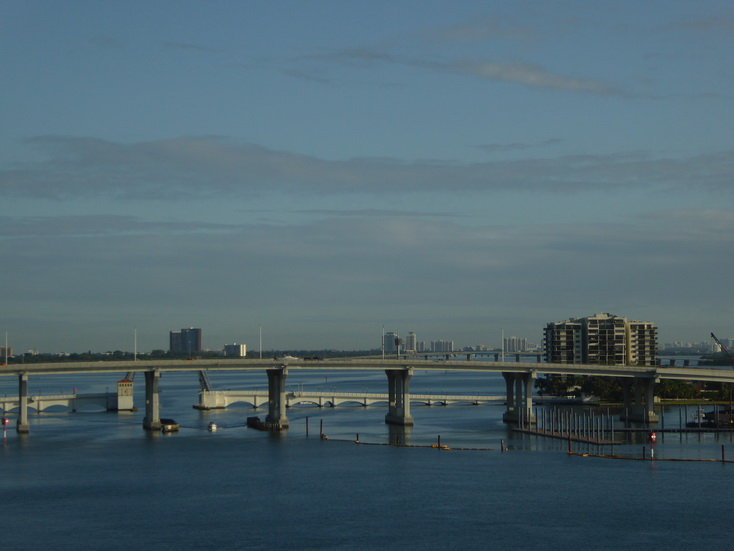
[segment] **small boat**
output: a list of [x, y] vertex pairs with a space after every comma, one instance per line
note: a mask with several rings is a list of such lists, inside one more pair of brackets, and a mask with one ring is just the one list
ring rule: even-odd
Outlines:
[[208, 425], [208, 431], [213, 432], [217, 431], [217, 427], [216, 423], [212, 422], [211, 421]]
[[175, 420], [171, 419], [161, 419], [161, 431], [165, 433], [175, 432], [179, 431], [179, 424]]

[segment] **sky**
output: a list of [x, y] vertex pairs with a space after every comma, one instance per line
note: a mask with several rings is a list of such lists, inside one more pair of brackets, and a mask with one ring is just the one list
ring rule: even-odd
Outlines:
[[169, 330], [200, 326], [205, 348], [217, 350], [232, 342], [263, 349], [378, 349], [383, 331], [416, 332], [419, 341], [452, 340], [458, 345], [498, 346], [502, 334], [541, 343], [544, 324], [604, 312], [657, 324], [660, 343], [734, 337], [731, 290], [734, 265], [734, 7], [730, 1], [396, 1], [78, 1], [0, 0], [0, 217], [0, 325], [14, 351], [60, 352], [167, 349]]

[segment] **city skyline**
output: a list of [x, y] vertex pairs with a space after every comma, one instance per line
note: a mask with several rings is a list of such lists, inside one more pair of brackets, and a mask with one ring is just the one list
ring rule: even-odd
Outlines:
[[[548, 326], [567, 322], [549, 322], [544, 328], [537, 342], [525, 336], [505, 335], [503, 330], [494, 340], [473, 343], [434, 337], [422, 340], [415, 331], [408, 331], [402, 335], [397, 331], [385, 331], [377, 344], [369, 343], [361, 347], [350, 348], [308, 347], [271, 347], [263, 346], [262, 351], [293, 350], [316, 351], [321, 350], [370, 351], [383, 352], [388, 355], [396, 352], [392, 339], [398, 336], [401, 340], [401, 352], [457, 352], [469, 350], [479, 351], [483, 349], [490, 351], [501, 351], [504, 341], [504, 351], [508, 354], [526, 351], [533, 354], [546, 350], [543, 344]], [[159, 337], [160, 345], [141, 347], [139, 343], [157, 340], [140, 336], [136, 328], [133, 332], [131, 342], [107, 349], [72, 350], [67, 348], [56, 350], [34, 348], [25, 350], [14, 348], [12, 342], [8, 343], [9, 356], [17, 356], [28, 353], [35, 354], [62, 354], [91, 352], [103, 354], [116, 351], [143, 354], [165, 351], [180, 353], [189, 351], [196, 352], [222, 352], [226, 355], [235, 355], [235, 349], [239, 353], [246, 351], [251, 356], [260, 352], [260, 333], [255, 341], [234, 343], [208, 343], [205, 329], [192, 327], [169, 331], [164, 339]], [[657, 342], [657, 350], [692, 348], [698, 350], [721, 351], [716, 342], [711, 338], [703, 341], [689, 341]], [[723, 344], [730, 349], [734, 347], [734, 337], [721, 337]], [[197, 345], [183, 345], [182, 335], [186, 333], [195, 335], [190, 342]], [[4, 357], [5, 346], [0, 346], [0, 357]], [[648, 323], [632, 320], [633, 323]], [[258, 333], [262, 332], [262, 327], [258, 327]]]
[[204, 328], [206, 345], [243, 342], [256, 351], [261, 327], [266, 349], [370, 349], [380, 342], [380, 328], [406, 328], [430, 339], [452, 339], [459, 345], [499, 343], [501, 331], [540, 343], [544, 324], [603, 311], [656, 323], [660, 342], [706, 341], [711, 331], [725, 339], [734, 334], [734, 321], [727, 298], [734, 262], [734, 109], [734, 72], [727, 61], [734, 42], [734, 13], [729, 2], [623, 1], [603, 6], [581, 2], [426, 2], [420, 4], [319, 2], [279, 4], [224, 1], [213, 5], [171, 2], [1, 2], [0, 45], [5, 98], [0, 136], [1, 328], [15, 351], [131, 350], [135, 328], [140, 349], [165, 349], [167, 330], [191, 326]]

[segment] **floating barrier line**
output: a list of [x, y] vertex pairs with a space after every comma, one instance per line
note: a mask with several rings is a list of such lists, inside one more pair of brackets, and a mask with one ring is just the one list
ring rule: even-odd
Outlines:
[[613, 440], [599, 439], [573, 435], [572, 434], [555, 432], [541, 430], [525, 429], [517, 428], [512, 431], [532, 435], [565, 440], [570, 440], [574, 442], [589, 444], [612, 445], [618, 445], [621, 443]]
[[606, 459], [625, 460], [635, 461], [658, 462], [662, 461], [671, 462], [704, 462], [727, 463], [734, 463], [734, 460], [722, 459], [705, 459], [683, 458], [661, 458], [639, 457], [602, 454], [583, 453], [579, 452], [569, 451], [566, 454], [581, 457], [589, 457]]
[[[705, 425], [700, 428], [696, 427], [676, 428], [655, 428], [655, 431], [659, 433], [682, 433], [686, 434], [705, 433], [730, 433], [734, 432], [734, 429], [730, 428], [707, 427]], [[620, 427], [613, 429], [617, 432], [627, 432], [631, 433], [640, 432], [649, 432], [650, 428]]]
[[369, 446], [386, 446], [410, 448], [435, 449], [449, 451], [497, 451], [491, 448], [467, 448], [463, 447], [459, 448], [454, 448], [444, 445], [436, 445], [438, 444], [428, 445], [406, 444], [379, 442], [367, 442], [351, 439], [333, 439], [329, 438], [325, 435], [321, 435], [321, 439], [336, 442], [351, 443]]

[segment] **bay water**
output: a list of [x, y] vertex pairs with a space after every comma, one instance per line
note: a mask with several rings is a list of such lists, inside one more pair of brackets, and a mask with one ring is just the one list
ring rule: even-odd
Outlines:
[[[732, 549], [731, 521], [734, 463], [683, 461], [629, 461], [567, 455], [567, 442], [516, 433], [502, 422], [503, 405], [411, 407], [416, 426], [403, 430], [384, 424], [385, 406], [295, 407], [289, 409], [290, 430], [275, 435], [245, 428], [245, 417], [267, 413], [238, 403], [224, 410], [204, 412], [191, 408], [199, 397], [196, 373], [164, 373], [161, 380], [161, 416], [175, 418], [182, 430], [171, 435], [143, 431], [144, 384], [136, 380], [135, 401], [140, 411], [132, 413], [56, 410], [30, 414], [30, 435], [16, 435], [14, 411], [0, 457], [0, 495], [3, 504], [1, 541], [4, 549], [562, 549]], [[734, 443], [728, 433], [697, 435], [659, 434], [654, 450], [657, 459], [718, 459], [724, 450], [734, 460]], [[293, 389], [386, 393], [386, 378], [382, 372], [342, 373], [290, 371], [287, 385]], [[411, 392], [502, 395], [505, 381], [497, 374], [414, 373]], [[115, 389], [116, 378], [108, 375], [40, 376], [30, 378], [30, 393], [95, 392]], [[209, 375], [216, 389], [266, 389], [267, 381], [262, 371]], [[645, 435], [619, 435], [616, 454], [640, 457]], [[17, 379], [1, 377], [0, 394], [17, 395]], [[665, 408], [668, 427], [678, 424], [679, 408]], [[385, 446], [396, 435], [413, 447]], [[575, 444], [577, 451], [598, 452], [598, 448]], [[439, 438], [450, 450], [430, 448]], [[214, 433], [206, 429], [212, 420], [221, 428]], [[320, 425], [329, 439], [318, 438]]]

